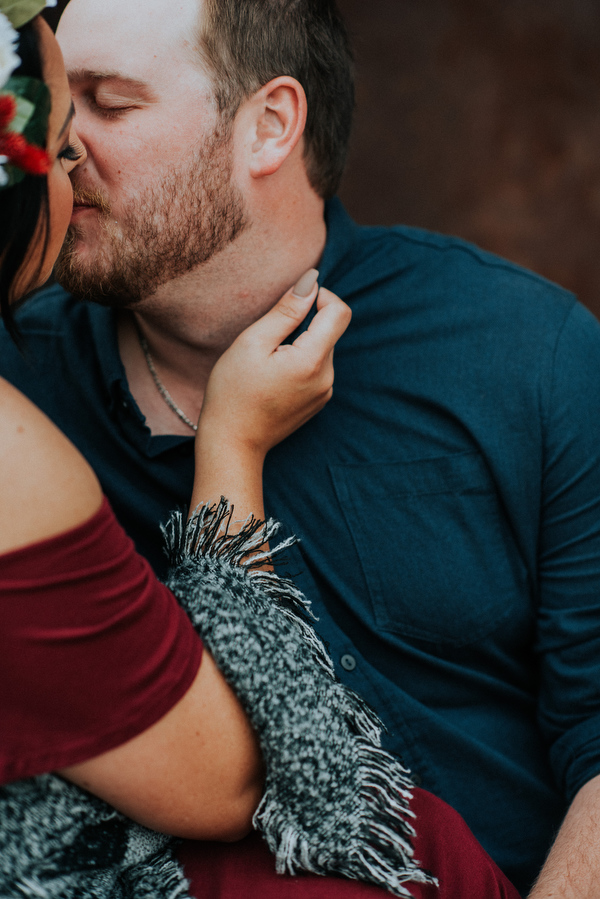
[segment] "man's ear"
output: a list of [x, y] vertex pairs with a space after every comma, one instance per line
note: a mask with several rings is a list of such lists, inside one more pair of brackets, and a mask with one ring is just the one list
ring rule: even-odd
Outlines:
[[297, 80], [289, 76], [279, 76], [266, 84], [251, 98], [253, 130], [251, 144], [250, 173], [252, 177], [258, 178], [275, 173], [292, 152], [304, 132], [307, 112], [307, 102], [304, 90]]

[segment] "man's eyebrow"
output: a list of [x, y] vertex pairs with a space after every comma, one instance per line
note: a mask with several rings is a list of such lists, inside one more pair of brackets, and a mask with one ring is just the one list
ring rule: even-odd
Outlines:
[[85, 69], [75, 69], [68, 72], [68, 78], [71, 85], [78, 85], [91, 82], [95, 83], [115, 82], [127, 89], [134, 91], [135, 93], [148, 99], [152, 99], [154, 95], [147, 82], [127, 75], [125, 73], [111, 70], [101, 71]]
[[60, 138], [64, 133], [69, 125], [75, 114], [75, 109], [73, 101], [71, 101], [71, 105], [63, 125], [59, 133], [58, 137]]

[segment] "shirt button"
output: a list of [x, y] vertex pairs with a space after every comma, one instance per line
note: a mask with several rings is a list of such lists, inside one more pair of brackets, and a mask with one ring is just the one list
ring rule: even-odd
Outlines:
[[124, 398], [121, 402], [122, 408], [126, 410], [127, 409], [129, 408], [129, 404], [127, 400], [125, 399]]
[[350, 654], [346, 654], [341, 657], [341, 664], [344, 669], [349, 672], [354, 670], [356, 667], [356, 661], [354, 657]]

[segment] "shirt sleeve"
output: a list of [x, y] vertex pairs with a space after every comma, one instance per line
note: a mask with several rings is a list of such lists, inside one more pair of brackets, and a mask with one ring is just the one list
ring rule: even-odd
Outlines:
[[548, 379], [547, 402], [542, 411], [545, 433], [539, 556], [539, 596], [537, 646], [540, 663], [539, 721], [550, 746], [550, 759], [559, 785], [570, 801], [586, 781], [600, 772], [600, 325], [587, 310], [576, 304], [566, 320], [556, 346], [551, 375]]
[[78, 528], [31, 546], [0, 556], [0, 784], [80, 762], [115, 747], [147, 729], [167, 713], [188, 690], [201, 664], [202, 644], [172, 593], [156, 579], [147, 561], [138, 555], [105, 501], [97, 514]]

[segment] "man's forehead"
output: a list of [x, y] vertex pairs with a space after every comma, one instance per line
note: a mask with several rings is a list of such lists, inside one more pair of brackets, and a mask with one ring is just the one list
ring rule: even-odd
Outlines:
[[71, 0], [62, 16], [57, 33], [68, 67], [74, 70], [87, 70], [101, 72], [118, 72], [133, 78], [144, 77], [140, 73], [153, 67], [165, 65], [168, 59], [175, 67], [188, 48], [191, 55], [196, 43], [199, 4], [198, 0]]

